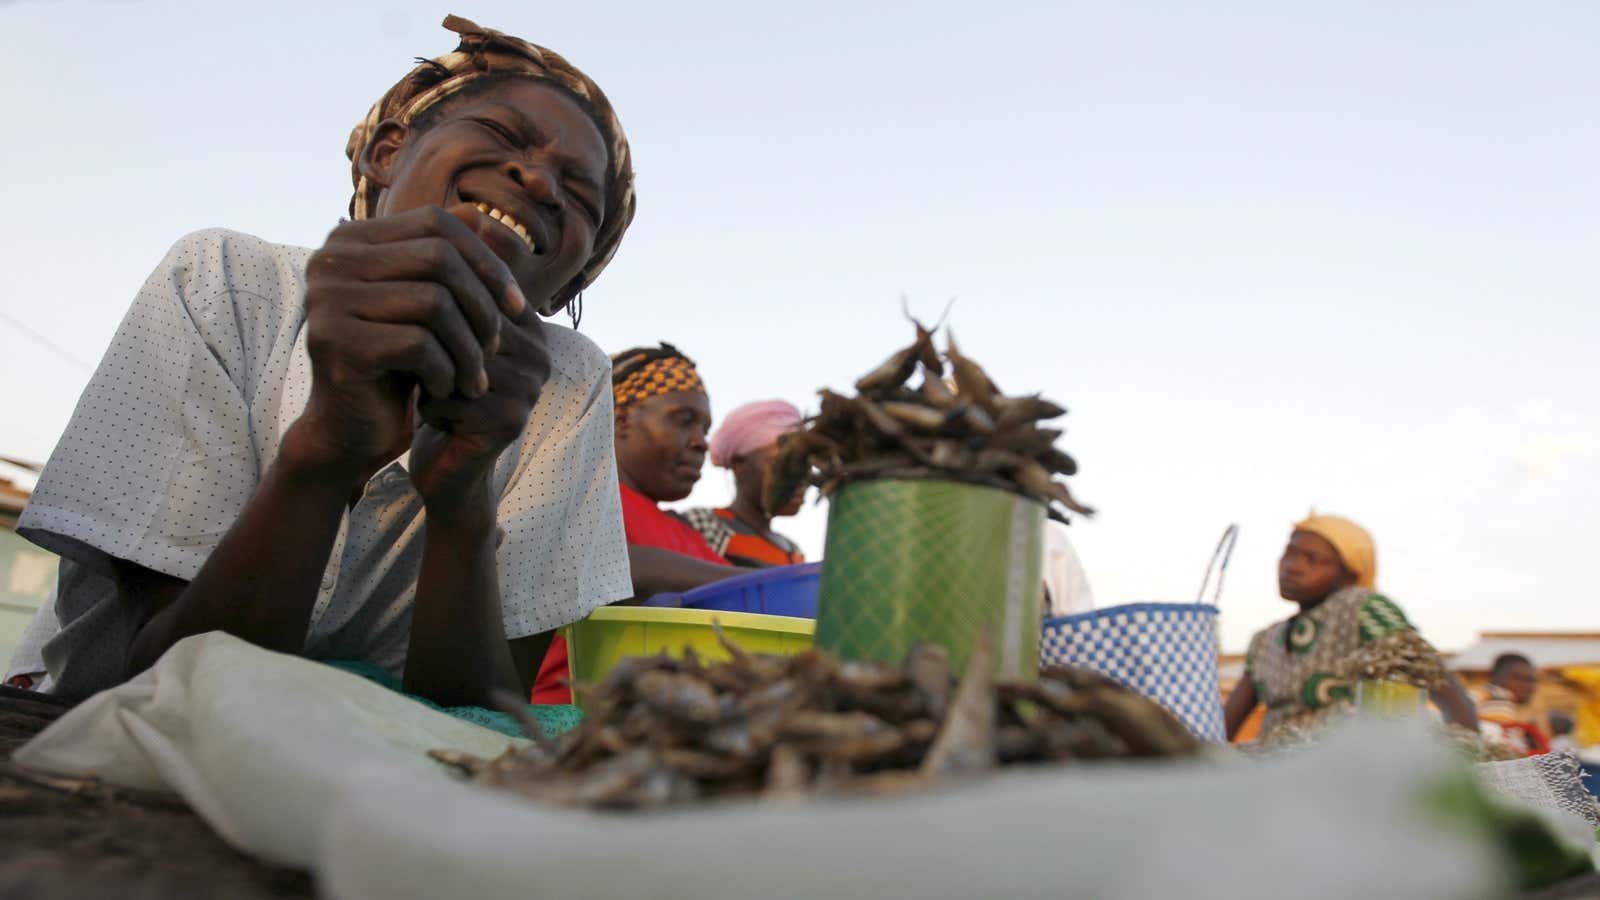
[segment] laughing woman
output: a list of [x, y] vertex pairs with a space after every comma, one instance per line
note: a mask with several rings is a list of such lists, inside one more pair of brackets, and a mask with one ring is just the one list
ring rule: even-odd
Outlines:
[[635, 211], [630, 154], [619, 123], [600, 88], [560, 55], [452, 16], [444, 26], [460, 37], [456, 51], [418, 66], [384, 94], [354, 130], [347, 148], [355, 190], [349, 216], [317, 250], [273, 244], [241, 233], [211, 229], [180, 239], [134, 301], [40, 480], [18, 530], [63, 557], [56, 602], [41, 612], [12, 670], [48, 671], [53, 691], [78, 698], [138, 674], [185, 637], [218, 630], [281, 653], [370, 664], [404, 680], [405, 689], [446, 705], [488, 705], [496, 687], [523, 693], [531, 685], [551, 630], [632, 592], [613, 456], [609, 362], [600, 348], [571, 329], [547, 324], [607, 267]]
[[[1359, 648], [1392, 633], [1414, 629], [1398, 606], [1375, 590], [1376, 556], [1371, 536], [1357, 524], [1341, 517], [1314, 515], [1296, 525], [1278, 566], [1281, 597], [1300, 606], [1297, 614], [1256, 634], [1249, 645], [1244, 675], [1228, 699], [1226, 709], [1227, 734], [1232, 739], [1259, 703], [1267, 706], [1260, 737], [1268, 741], [1283, 726], [1314, 724], [1333, 711], [1353, 703], [1353, 687], [1345, 676], [1346, 664]], [[1434, 691], [1431, 697], [1451, 722], [1474, 730], [1478, 725], [1472, 701], [1453, 676], [1444, 688]]]

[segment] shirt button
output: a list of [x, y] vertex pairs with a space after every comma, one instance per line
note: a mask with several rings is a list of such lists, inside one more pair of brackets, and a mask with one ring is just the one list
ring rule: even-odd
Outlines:
[[321, 581], [321, 589], [324, 591], [331, 591], [334, 586], [335, 580], [333, 576], [329, 575], [325, 575]]

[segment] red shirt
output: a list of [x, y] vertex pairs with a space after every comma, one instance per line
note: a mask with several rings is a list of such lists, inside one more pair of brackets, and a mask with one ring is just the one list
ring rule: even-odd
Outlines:
[[[680, 519], [660, 509], [654, 501], [625, 485], [621, 485], [621, 500], [627, 542], [631, 545], [656, 547], [719, 565], [731, 565], [717, 554], [698, 531]], [[570, 677], [566, 641], [559, 635], [552, 640], [538, 675], [531, 700], [535, 704], [566, 704], [572, 701], [570, 689], [562, 681]]]
[[624, 485], [620, 489], [627, 542], [631, 545], [655, 547], [721, 565], [730, 565], [727, 561], [717, 554], [698, 531], [681, 519], [661, 509], [648, 498]]

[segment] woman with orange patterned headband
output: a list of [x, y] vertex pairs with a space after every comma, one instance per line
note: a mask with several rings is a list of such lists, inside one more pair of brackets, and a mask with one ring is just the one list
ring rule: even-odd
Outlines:
[[[716, 553], [696, 529], [658, 505], [687, 498], [698, 480], [706, 457], [711, 419], [708, 394], [693, 361], [665, 342], [657, 348], [634, 349], [614, 355], [612, 373], [616, 455], [622, 508], [635, 597], [643, 599], [659, 593], [685, 591], [750, 571], [733, 566]], [[564, 642], [557, 637], [540, 671], [532, 701], [536, 704], [570, 703], [570, 691], [561, 681], [568, 677]]]
[[354, 129], [347, 147], [354, 187], [347, 220], [314, 252], [215, 229], [181, 239], [135, 301], [44, 474], [19, 531], [63, 556], [57, 601], [42, 612], [17, 669], [39, 672], [51, 660], [46, 688], [76, 698], [119, 683], [189, 636], [220, 630], [276, 651], [369, 664], [403, 679], [405, 689], [446, 705], [488, 705], [493, 688], [527, 692], [553, 630], [632, 593], [615, 473], [607, 357], [577, 332], [542, 321], [568, 307], [608, 264], [635, 212], [629, 147], [610, 104], [596, 84], [557, 53], [451, 16], [456, 50], [420, 64], [384, 94]]

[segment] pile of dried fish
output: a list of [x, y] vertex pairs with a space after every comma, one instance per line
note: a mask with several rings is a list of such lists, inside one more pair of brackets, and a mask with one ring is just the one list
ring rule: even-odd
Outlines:
[[1352, 682], [1366, 680], [1400, 682], [1427, 690], [1440, 689], [1450, 680], [1438, 651], [1416, 631], [1409, 629], [1400, 629], [1362, 646], [1349, 658], [1345, 670], [1345, 677]]
[[[811, 476], [825, 496], [845, 485], [863, 479], [947, 479], [982, 484], [1029, 496], [1051, 508], [1053, 518], [1066, 519], [1052, 504], [1089, 516], [1094, 510], [1077, 502], [1057, 475], [1070, 476], [1078, 469], [1072, 457], [1053, 446], [1063, 431], [1041, 427], [1040, 423], [1063, 416], [1067, 410], [1038, 395], [1005, 396], [976, 362], [960, 352], [953, 335], [947, 333], [947, 351], [941, 356], [934, 345], [934, 333], [912, 318], [917, 338], [856, 382], [857, 396], [847, 397], [829, 390], [820, 391], [821, 409], [802, 430], [784, 436], [764, 497], [768, 509], [780, 509]], [[920, 368], [922, 381], [915, 389], [907, 385]]]
[[[1348, 658], [1343, 668], [1343, 680], [1350, 684], [1365, 681], [1385, 681], [1402, 683], [1428, 691], [1438, 690], [1449, 682], [1450, 676], [1437, 649], [1413, 629], [1400, 629], [1362, 646]], [[1282, 723], [1255, 745], [1257, 749], [1275, 751], [1295, 748], [1314, 744], [1326, 726], [1357, 713], [1353, 698], [1351, 702], [1309, 711]], [[1463, 755], [1476, 762], [1514, 758], [1523, 754], [1503, 743], [1455, 725], [1445, 725], [1435, 730]]]
[[644, 657], [625, 660], [594, 689], [580, 689], [588, 714], [581, 725], [556, 741], [541, 740], [536, 722], [524, 723], [534, 742], [489, 761], [455, 751], [436, 751], [430, 755], [469, 774], [476, 782], [513, 791], [541, 803], [611, 809], [648, 809], [741, 795], [787, 796], [815, 791], [890, 791], [917, 787], [939, 777], [982, 772], [998, 765], [1128, 757], [1178, 756], [1194, 752], [1199, 745], [1182, 723], [1158, 705], [1097, 673], [1061, 668], [1044, 671], [1037, 683], [993, 683], [986, 644], [981, 642], [958, 685], [942, 648], [919, 644], [901, 666], [841, 661], [815, 649], [790, 657], [754, 655], [724, 641], [732, 661], [706, 664], [696, 658]]

